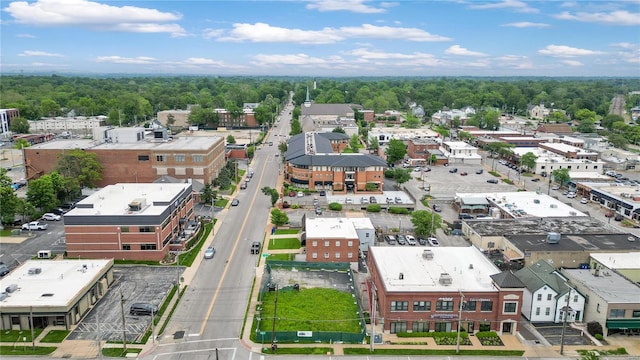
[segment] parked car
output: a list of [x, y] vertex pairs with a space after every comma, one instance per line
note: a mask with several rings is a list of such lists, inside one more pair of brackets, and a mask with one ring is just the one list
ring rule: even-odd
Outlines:
[[215, 254], [215, 250], [214, 247], [210, 246], [205, 250], [204, 257], [206, 259], [211, 259], [213, 258]]
[[22, 225], [21, 229], [24, 230], [45, 230], [48, 228], [48, 224], [37, 221], [33, 221]]
[[475, 216], [466, 213], [462, 213], [461, 214], [460, 213], [458, 217], [460, 220], [467, 219], [473, 219], [474, 217]]
[[55, 208], [51, 210], [51, 212], [57, 215], [62, 215], [66, 213], [67, 211], [65, 209], [59, 208]]
[[538, 178], [534, 178], [530, 180], [533, 182], [538, 182], [541, 180]]
[[406, 240], [409, 246], [415, 246], [417, 243], [415, 237], [411, 235], [406, 235]]
[[436, 204], [435, 204], [432, 206], [434, 211], [437, 212], [441, 212], [442, 210], [441, 206]]
[[449, 171], [449, 173], [457, 173], [458, 169], [456, 168], [451, 168]]
[[469, 174], [466, 172], [461, 172], [460, 175], [462, 176], [466, 176]]
[[425, 167], [421, 170], [424, 172], [430, 172], [431, 170], [431, 168], [429, 167]]
[[427, 244], [427, 239], [423, 238], [418, 238], [418, 240], [417, 240], [419, 244], [424, 246], [425, 245]]
[[622, 214], [617, 214], [614, 218], [615, 221], [622, 221], [624, 218]]
[[452, 231], [452, 235], [460, 236], [463, 235], [462, 230], [460, 229], [453, 229]]
[[315, 214], [318, 215], [322, 215], [322, 209], [319, 207], [315, 207]]
[[496, 179], [489, 179], [488, 178], [487, 183], [498, 184], [499, 181]]
[[399, 197], [395, 197], [395, 199], [394, 200], [396, 204], [402, 204], [402, 199]]
[[386, 235], [385, 239], [388, 244], [391, 245], [395, 245], [396, 243], [396, 237], [393, 235]]
[[439, 242], [438, 242], [437, 238], [433, 237], [429, 237], [427, 240], [430, 245], [433, 246], [439, 246]]
[[407, 241], [405, 236], [401, 234], [398, 234], [396, 238], [399, 245], [406, 245]]
[[319, 196], [326, 196], [326, 191], [322, 190], [319, 192]]
[[561, 188], [557, 185], [555, 185], [551, 187], [551, 190], [558, 190]]
[[247, 182], [243, 182], [240, 186], [240, 189], [246, 189], [247, 187]]
[[588, 203], [588, 199], [586, 198], [582, 198], [580, 202], [582, 204], [586, 204]]
[[157, 314], [157, 313], [159, 309], [157, 305], [155, 305], [148, 303], [135, 303], [131, 305], [129, 313], [132, 315], [148, 315]]
[[346, 204], [353, 204], [353, 199], [349, 198], [346, 198], [345, 201]]
[[61, 216], [53, 213], [46, 213], [42, 215], [42, 220], [51, 221], [59, 221], [61, 220]]
[[360, 202], [362, 204], [369, 204], [369, 199], [365, 197], [361, 197]]
[[239, 200], [237, 199], [233, 199], [231, 203], [231, 206], [238, 206], [239, 204]]
[[377, 200], [375, 196], [370, 196], [369, 198], [369, 202], [372, 204], [376, 204], [377, 202]]
[[474, 173], [479, 174], [483, 174], [483, 169], [479, 169]]
[[298, 191], [297, 193], [297, 197], [304, 197], [304, 193], [302, 191]]
[[251, 254], [258, 254], [260, 253], [261, 243], [258, 241], [253, 241], [251, 245], [251, 250], [250, 248]]

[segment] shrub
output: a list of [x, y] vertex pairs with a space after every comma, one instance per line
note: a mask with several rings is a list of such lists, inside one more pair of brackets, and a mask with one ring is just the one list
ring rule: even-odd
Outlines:
[[389, 207], [389, 208], [388, 212], [394, 214], [401, 214], [405, 215], [409, 214], [409, 210], [407, 208], [397, 207]]
[[598, 340], [603, 340], [604, 338], [602, 334], [601, 334], [598, 333], [593, 336]]
[[378, 185], [374, 183], [366, 183], [365, 188], [366, 191], [374, 191], [378, 190]]
[[330, 203], [329, 202], [328, 207], [329, 209], [335, 211], [341, 211], [342, 209], [342, 205], [338, 203], [334, 202]]
[[602, 335], [603, 335], [603, 330], [602, 326], [599, 322], [595, 321], [594, 321], [587, 323], [587, 330], [592, 336], [596, 336], [597, 334]]
[[393, 179], [395, 175], [395, 171], [392, 169], [386, 169], [384, 172], [384, 177], [389, 179]]
[[376, 213], [381, 211], [382, 208], [381, 207], [379, 204], [369, 204], [371, 205], [367, 205], [366, 210], [368, 212]]

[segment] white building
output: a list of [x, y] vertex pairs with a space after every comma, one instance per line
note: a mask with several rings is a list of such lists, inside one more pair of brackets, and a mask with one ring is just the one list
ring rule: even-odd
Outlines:
[[[520, 157], [527, 153], [533, 153], [537, 158], [535, 162], [535, 166], [531, 169], [531, 173], [549, 175], [555, 170], [564, 169], [568, 169], [571, 178], [585, 178], [600, 179], [607, 178], [602, 176], [605, 164], [602, 160], [581, 159], [569, 158], [548, 151], [540, 148], [516, 148], [512, 149], [515, 154]], [[564, 144], [555, 144], [559, 146]]]
[[[543, 259], [516, 272], [515, 275], [526, 286], [524, 291], [522, 313], [528, 320], [534, 323], [539, 322], [551, 322], [558, 323], [564, 321], [565, 311], [568, 304], [570, 309], [567, 322], [579, 322], [583, 320], [584, 311], [585, 297], [567, 284], [567, 279], [557, 272], [556, 269]], [[567, 296], [569, 296], [569, 302], [567, 305]]]
[[93, 129], [106, 125], [107, 116], [96, 116], [88, 117], [78, 116], [76, 117], [64, 117], [46, 118], [38, 120], [28, 120], [31, 132], [36, 133], [69, 133], [85, 135], [92, 134]]
[[[338, 240], [342, 239], [342, 243], [336, 244], [331, 244], [326, 246], [346, 246], [348, 253], [352, 253], [356, 246], [359, 252], [367, 252], [369, 248], [375, 246], [375, 228], [369, 218], [338, 218], [322, 217], [320, 218], [306, 218], [305, 227], [307, 242], [307, 253], [314, 248], [313, 243], [308, 243], [314, 239], [327, 239]], [[351, 256], [343, 257], [343, 261], [347, 261], [352, 262], [357, 261], [358, 252], [355, 253], [356, 257]], [[357, 244], [349, 244], [349, 241], [357, 240]], [[334, 249], [339, 252], [342, 249]]]
[[625, 253], [590, 253], [590, 266], [592, 269], [599, 268], [611, 270], [614, 270], [620, 274], [637, 283], [640, 283], [640, 252], [627, 252]]
[[426, 128], [411, 129], [398, 127], [389, 128], [385, 127], [375, 127], [370, 130], [368, 134], [369, 138], [374, 137], [378, 140], [379, 145], [386, 145], [392, 139], [400, 140], [405, 142], [411, 139], [420, 138], [429, 138], [438, 139], [442, 136], [433, 130]]
[[444, 156], [448, 158], [449, 164], [456, 164], [479, 165], [481, 164], [482, 158], [477, 152], [477, 148], [465, 142], [461, 141], [446, 141], [442, 143], [441, 150], [443, 152]]
[[33, 326], [37, 328], [43, 328], [50, 325], [57, 326], [64, 326], [67, 330], [79, 322], [86, 313], [104, 296], [114, 280], [113, 275], [113, 259], [92, 260], [86, 259], [80, 260], [69, 259], [65, 260], [28, 260], [15, 269], [11, 273], [0, 280], [0, 288], [4, 290], [0, 295], [0, 330], [29, 330], [32, 316]]

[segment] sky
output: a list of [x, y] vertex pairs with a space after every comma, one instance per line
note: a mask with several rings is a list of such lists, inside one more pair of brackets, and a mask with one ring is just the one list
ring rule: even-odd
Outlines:
[[135, 1], [52, 0], [14, 1], [0, 0], [0, 72], [5, 73], [50, 72], [84, 74], [115, 74], [251, 76], [312, 76], [341, 77], [364, 76], [558, 76], [640, 77], [640, 0], [589, 1], [451, 0], [407, 0], [387, 1], [345, 0], [271, 1], [263, 0]]

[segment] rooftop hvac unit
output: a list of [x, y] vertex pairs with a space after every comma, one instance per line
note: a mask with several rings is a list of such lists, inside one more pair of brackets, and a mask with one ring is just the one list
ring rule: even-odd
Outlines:
[[534, 204], [540, 204], [540, 200], [539, 199], [535, 199], [533, 200]]
[[39, 251], [38, 252], [38, 259], [47, 259], [51, 258], [51, 251], [47, 250], [41, 250]]
[[422, 255], [424, 259], [431, 260], [434, 258], [434, 253], [430, 250], [424, 250]]
[[442, 285], [447, 286], [452, 284], [453, 280], [450, 274], [446, 273], [442, 273], [440, 274], [439, 283]]
[[12, 293], [18, 290], [18, 285], [16, 284], [11, 284], [4, 290], [8, 293]]
[[31, 275], [36, 275], [41, 273], [41, 268], [31, 268], [28, 270], [28, 274]]

